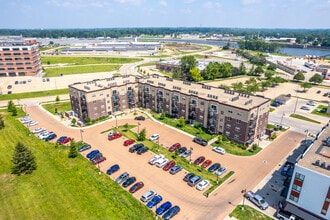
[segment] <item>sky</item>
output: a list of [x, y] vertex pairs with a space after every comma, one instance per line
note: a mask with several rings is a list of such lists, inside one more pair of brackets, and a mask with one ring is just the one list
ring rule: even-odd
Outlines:
[[0, 0], [0, 28], [21, 29], [53, 29], [76, 28], [115, 28], [138, 27], [219, 27], [242, 28], [304, 28], [308, 29], [325, 28], [330, 28], [330, 0]]

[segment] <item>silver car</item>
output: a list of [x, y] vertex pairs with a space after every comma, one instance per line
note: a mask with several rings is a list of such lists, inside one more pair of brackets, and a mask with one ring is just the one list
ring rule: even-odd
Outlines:
[[119, 184], [124, 181], [129, 177], [129, 174], [126, 172], [122, 173], [119, 177], [116, 177], [118, 178], [114, 181]]

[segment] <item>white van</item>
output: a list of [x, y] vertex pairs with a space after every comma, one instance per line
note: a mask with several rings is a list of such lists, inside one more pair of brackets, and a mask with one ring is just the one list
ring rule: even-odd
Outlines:
[[141, 196], [141, 200], [142, 202], [146, 202], [153, 198], [156, 194], [157, 194], [155, 190], [152, 190], [148, 191]]

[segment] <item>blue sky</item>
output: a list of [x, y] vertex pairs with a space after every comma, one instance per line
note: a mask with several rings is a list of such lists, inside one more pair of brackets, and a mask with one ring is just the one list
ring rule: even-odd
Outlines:
[[127, 27], [221, 27], [244, 28], [330, 28], [330, 0], [0, 0], [0, 28], [104, 28]]

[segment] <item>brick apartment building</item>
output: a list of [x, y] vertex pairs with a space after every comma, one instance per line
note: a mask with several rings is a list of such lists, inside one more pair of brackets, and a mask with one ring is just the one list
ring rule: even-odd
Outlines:
[[311, 220], [330, 220], [330, 148], [322, 142], [330, 136], [329, 122], [316, 137], [311, 145], [305, 152], [301, 154], [300, 158], [295, 165], [285, 205], [284, 210], [288, 211], [302, 219]]
[[159, 113], [163, 112], [176, 118], [183, 117], [192, 124], [198, 122], [211, 133], [220, 133], [226, 136], [230, 139], [243, 144], [251, 144], [257, 139], [265, 133], [269, 112], [270, 99], [262, 97], [238, 93], [231, 91], [196, 83], [180, 81], [165, 77], [156, 75], [152, 75], [148, 77], [129, 76], [117, 77], [72, 84], [69, 87], [72, 109], [78, 116], [81, 119], [88, 117], [92, 120], [104, 116], [110, 115], [116, 112], [139, 107], [150, 109]]
[[37, 75], [42, 69], [41, 59], [40, 57], [39, 46], [35, 39], [24, 39], [21, 37], [0, 37], [0, 77], [30, 76]]

